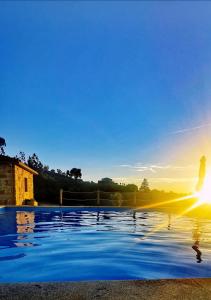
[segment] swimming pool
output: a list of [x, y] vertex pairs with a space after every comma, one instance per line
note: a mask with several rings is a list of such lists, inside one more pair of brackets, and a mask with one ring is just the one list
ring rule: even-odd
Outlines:
[[[93, 280], [146, 279], [205, 277], [211, 277], [211, 228], [210, 221], [205, 219], [197, 219], [183, 216], [179, 217], [165, 212], [153, 211], [139, 211], [135, 212], [131, 209], [101, 208], [45, 208], [39, 207], [35, 208], [24, 207], [20, 208], [0, 208], [0, 282], [70, 281]], [[196, 258], [196, 253], [192, 247], [196, 244], [202, 253], [201, 257]]]

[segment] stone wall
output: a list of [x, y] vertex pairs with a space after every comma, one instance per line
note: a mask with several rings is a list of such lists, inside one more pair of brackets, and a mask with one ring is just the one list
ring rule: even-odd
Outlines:
[[[16, 205], [21, 205], [25, 204], [22, 202], [26, 199], [32, 199], [34, 198], [33, 187], [33, 174], [32, 174], [21, 167], [15, 165], [15, 187], [16, 195], [15, 199], [16, 201]], [[27, 193], [25, 190], [25, 177], [27, 180]]]
[[0, 164], [0, 205], [15, 205], [14, 188], [14, 172], [13, 174], [14, 166], [11, 165], [13, 164], [6, 163], [4, 164]]

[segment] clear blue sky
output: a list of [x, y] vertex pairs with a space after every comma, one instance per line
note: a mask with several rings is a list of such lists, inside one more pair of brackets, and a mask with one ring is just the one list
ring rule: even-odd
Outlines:
[[[53, 168], [69, 169], [73, 167], [81, 167], [84, 179], [96, 180], [106, 176], [111, 177], [118, 181], [133, 182], [137, 183], [144, 177], [150, 178], [153, 186], [162, 188], [164, 183], [171, 189], [171, 183], [181, 182], [196, 174], [196, 167], [192, 166], [202, 153], [208, 155], [210, 150], [211, 110], [211, 3], [200, 1], [186, 2], [154, 1], [104, 1], [63, 1], [53, 2], [33, 1], [0, 2], [0, 76], [1, 122], [0, 133], [7, 141], [7, 154], [14, 155], [21, 150], [29, 154], [36, 152], [41, 160]], [[171, 180], [165, 182], [168, 176]]]

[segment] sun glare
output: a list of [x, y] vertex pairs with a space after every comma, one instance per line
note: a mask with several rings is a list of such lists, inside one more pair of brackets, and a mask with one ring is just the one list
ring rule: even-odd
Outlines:
[[201, 204], [211, 204], [211, 173], [208, 173], [210, 174], [206, 176], [203, 188], [202, 189], [198, 194], [198, 198], [199, 198], [198, 202], [199, 206]]

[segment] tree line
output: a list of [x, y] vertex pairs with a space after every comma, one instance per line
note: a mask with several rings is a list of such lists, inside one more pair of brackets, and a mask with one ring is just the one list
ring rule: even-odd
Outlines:
[[[27, 157], [24, 152], [21, 152], [15, 157], [20, 161], [26, 164], [30, 167], [38, 172], [38, 176], [34, 176], [34, 185], [35, 199], [39, 202], [58, 204], [59, 198], [59, 193], [60, 189], [71, 192], [71, 195], [67, 195], [70, 199], [67, 203], [69, 205], [73, 205], [76, 197], [79, 202], [79, 205], [82, 200], [96, 197], [96, 195], [90, 195], [89, 192], [95, 192], [99, 190], [102, 192], [102, 197], [106, 199], [100, 203], [107, 205], [116, 204], [115, 200], [119, 200], [121, 198], [127, 205], [134, 204], [134, 197], [132, 193], [136, 192], [137, 206], [141, 200], [148, 202], [153, 202], [163, 200], [173, 199], [182, 195], [172, 192], [165, 192], [154, 189], [150, 189], [148, 181], [145, 177], [140, 187], [134, 184], [128, 184], [116, 183], [110, 178], [103, 178], [97, 182], [82, 180], [82, 172], [80, 168], [74, 167], [65, 171], [58, 169], [50, 169], [48, 165], [42, 163], [37, 154], [33, 154]], [[93, 199], [89, 201], [83, 202], [83, 204], [93, 205]], [[75, 199], [71, 201], [71, 197]], [[77, 192], [83, 192], [81, 194]], [[112, 202], [108, 200], [114, 200]]]
[[[71, 196], [67, 204], [69, 205], [80, 204], [81, 201], [89, 199], [87, 202], [81, 202], [84, 204], [93, 205], [93, 199], [90, 199], [98, 196], [97, 195], [89, 194], [99, 191], [103, 194], [100, 196], [104, 199], [100, 204], [109, 205], [116, 205], [116, 201], [124, 201], [124, 204], [133, 206], [136, 200], [136, 205], [152, 203], [178, 198], [184, 196], [184, 194], [177, 194], [179, 193], [161, 191], [154, 189], [150, 189], [148, 181], [145, 177], [140, 187], [134, 184], [115, 183], [111, 178], [103, 178], [97, 182], [82, 180], [82, 172], [80, 168], [74, 167], [65, 171], [58, 169], [51, 169], [39, 159], [38, 155], [34, 153], [28, 156], [22, 151], [21, 151], [14, 157], [38, 172], [38, 176], [34, 176], [34, 192], [35, 198], [38, 202], [58, 204], [59, 200], [59, 195], [60, 189], [71, 192]], [[5, 139], [0, 137], [0, 155], [5, 155], [5, 151], [6, 143]], [[76, 198], [79, 202], [75, 202], [73, 198]]]

